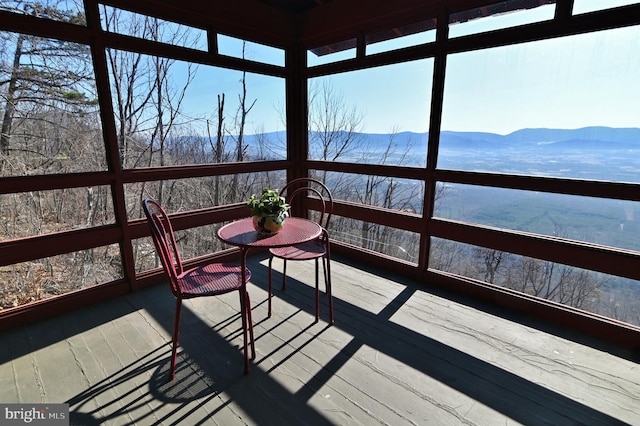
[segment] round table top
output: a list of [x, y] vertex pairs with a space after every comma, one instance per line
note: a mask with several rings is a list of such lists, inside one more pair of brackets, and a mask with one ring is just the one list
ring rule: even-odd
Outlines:
[[304, 218], [294, 217], [289, 217], [285, 219], [284, 226], [282, 230], [276, 234], [264, 236], [255, 231], [251, 217], [238, 220], [225, 225], [218, 230], [217, 234], [220, 240], [231, 245], [243, 247], [261, 247], [268, 248], [289, 246], [309, 241], [319, 237], [322, 231], [320, 225], [313, 221]]

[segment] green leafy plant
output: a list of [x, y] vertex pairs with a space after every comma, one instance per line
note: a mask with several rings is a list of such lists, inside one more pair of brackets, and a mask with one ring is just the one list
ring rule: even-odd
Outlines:
[[286, 202], [285, 198], [279, 195], [279, 191], [268, 188], [264, 188], [260, 197], [253, 195], [247, 200], [247, 204], [251, 211], [251, 216], [279, 216], [288, 217], [289, 206]]

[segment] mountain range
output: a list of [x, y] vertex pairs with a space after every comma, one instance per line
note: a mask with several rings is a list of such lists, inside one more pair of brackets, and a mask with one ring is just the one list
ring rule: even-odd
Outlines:
[[[613, 146], [635, 148], [640, 147], [640, 128], [617, 128], [597, 126], [574, 129], [528, 128], [515, 131], [506, 135], [486, 132], [441, 131], [441, 147], [476, 147], [480, 144], [497, 147], [501, 145], [505, 147], [524, 146], [534, 146], [560, 144], [559, 146], [571, 147], [578, 143], [585, 143], [590, 146], [596, 146], [607, 148]], [[404, 145], [409, 141], [420, 146], [425, 145], [428, 138], [428, 132], [421, 133], [411, 132], [400, 132], [395, 134], [363, 133], [358, 134], [373, 146], [387, 145], [392, 136], [395, 143], [399, 145]], [[269, 139], [285, 141], [285, 132], [280, 131], [263, 134]], [[245, 135], [246, 140], [250, 145], [258, 135]]]
[[615, 150], [640, 148], [640, 128], [616, 128], [597, 126], [574, 129], [556, 129], [540, 128], [522, 129], [506, 135], [501, 135], [492, 133], [470, 132], [459, 132], [445, 131], [441, 132], [441, 143], [440, 148], [529, 148], [542, 147], [546, 150], [553, 149], [578, 149], [591, 150], [598, 149]]
[[[616, 128], [600, 126], [594, 126], [575, 129], [528, 128], [515, 131], [506, 135], [486, 132], [472, 132], [442, 131], [440, 139], [440, 151], [470, 152], [481, 151], [494, 152], [505, 150], [523, 152], [535, 151], [550, 154], [561, 151], [571, 153], [602, 151], [610, 152], [640, 149], [640, 128]], [[379, 152], [385, 150], [393, 137], [393, 143], [398, 153], [409, 147], [415, 152], [426, 152], [428, 133], [400, 132], [395, 134], [361, 133], [357, 134], [364, 143], [363, 151]], [[266, 140], [277, 141], [284, 150], [285, 132], [281, 131], [260, 135]], [[257, 146], [258, 135], [246, 135], [244, 141], [251, 147]]]
[[[512, 148], [537, 147], [571, 149], [629, 149], [640, 148], [640, 128], [624, 128], [598, 127], [594, 126], [575, 129], [530, 128], [518, 130], [506, 135], [484, 132], [471, 132], [441, 131], [440, 148], [462, 149]], [[401, 132], [394, 135], [394, 142], [399, 145], [404, 145], [410, 141], [419, 146], [425, 146], [428, 138], [428, 133]], [[361, 134], [367, 141], [376, 146], [388, 144], [390, 135], [386, 134]]]

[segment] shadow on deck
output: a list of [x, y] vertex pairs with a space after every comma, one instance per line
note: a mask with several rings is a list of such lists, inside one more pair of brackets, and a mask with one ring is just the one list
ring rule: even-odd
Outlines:
[[159, 286], [46, 321], [1, 334], [1, 402], [42, 403], [69, 403], [72, 424], [274, 424], [390, 424], [394, 425], [495, 424], [640, 424], [640, 368], [627, 354], [569, 334], [559, 336], [559, 332], [411, 281], [375, 271], [366, 271], [338, 259], [332, 264], [336, 325], [328, 327], [326, 299], [321, 295], [321, 321], [314, 324], [313, 262], [293, 262], [288, 265], [289, 279], [286, 292], [279, 291], [280, 274], [275, 273], [274, 316], [266, 318], [266, 260], [259, 255], [248, 259], [253, 275], [249, 288], [253, 304], [257, 356], [247, 377], [242, 373], [242, 338], [237, 294], [185, 301], [181, 331], [181, 343], [175, 380], [167, 383], [174, 301], [167, 286]]

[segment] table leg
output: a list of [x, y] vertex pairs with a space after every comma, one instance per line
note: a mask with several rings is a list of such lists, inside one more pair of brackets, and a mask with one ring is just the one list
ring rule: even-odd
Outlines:
[[250, 316], [249, 311], [251, 308], [248, 298], [248, 293], [246, 287], [247, 283], [246, 270], [246, 259], [248, 250], [244, 247], [241, 247], [241, 276], [242, 280], [241, 295], [241, 312], [243, 332], [243, 341], [244, 363], [244, 375], [249, 373], [248, 334], [248, 323]]

